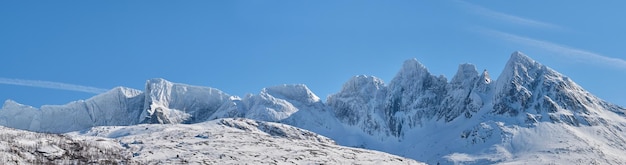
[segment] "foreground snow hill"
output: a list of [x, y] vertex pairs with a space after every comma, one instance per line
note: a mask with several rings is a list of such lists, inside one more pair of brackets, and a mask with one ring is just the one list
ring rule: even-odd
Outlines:
[[308, 130], [332, 139], [341, 145], [372, 149], [406, 157], [432, 164], [494, 164], [498, 163], [563, 164], [626, 164], [626, 159], [619, 155], [626, 155], [626, 109], [598, 98], [578, 85], [571, 79], [519, 52], [514, 52], [497, 79], [492, 79], [487, 70], [479, 73], [473, 64], [461, 64], [452, 79], [431, 74], [425, 66], [415, 59], [406, 60], [397, 74], [388, 84], [376, 77], [363, 75], [353, 77], [343, 85], [342, 90], [328, 97], [324, 102], [303, 84], [281, 85], [265, 88], [257, 94], [250, 94], [243, 97], [233, 96], [214, 88], [174, 83], [161, 79], [148, 79], [144, 91], [120, 87], [86, 100], [73, 102], [68, 104], [36, 108], [8, 100], [0, 111], [0, 125], [39, 132], [63, 133], [88, 129], [97, 126], [124, 126], [142, 124], [193, 124], [221, 118], [245, 118], [263, 121], [278, 122]]
[[240, 118], [238, 119], [227, 118], [190, 125], [181, 124], [118, 126], [95, 127], [89, 130], [64, 134], [53, 134], [37, 133], [4, 127], [0, 127], [0, 163], [5, 164], [423, 164], [413, 160], [377, 151], [339, 146], [332, 140], [309, 131], [282, 124]]
[[36, 133], [22, 130], [18, 130], [4, 127], [0, 127], [0, 160], [1, 164], [9, 165], [14, 164], [132, 164], [136, 161], [131, 160], [131, 156], [126, 151], [116, 140], [106, 138], [88, 137], [76, 138], [72, 136], [55, 134]]
[[132, 158], [133, 163], [146, 164], [423, 164], [413, 160], [377, 151], [339, 146], [332, 140], [312, 132], [287, 125], [240, 118], [226, 118], [194, 124], [174, 124], [154, 125], [146, 124], [131, 126], [118, 126], [96, 127], [86, 131], [68, 133], [76, 139], [93, 139], [93, 137], [103, 138], [107, 141], [116, 140], [119, 147], [124, 148], [123, 152]]

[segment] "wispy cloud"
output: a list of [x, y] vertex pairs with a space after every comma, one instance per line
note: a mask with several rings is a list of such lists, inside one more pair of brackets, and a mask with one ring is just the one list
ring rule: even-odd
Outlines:
[[494, 30], [488, 29], [482, 29], [481, 32], [512, 42], [528, 46], [539, 48], [546, 51], [552, 52], [558, 55], [583, 62], [595, 63], [622, 69], [626, 69], [626, 60], [618, 58], [609, 57], [596, 53], [585, 50], [570, 47], [547, 41], [539, 40], [512, 34]]
[[538, 28], [555, 29], [564, 29], [559, 26], [549, 23], [539, 21], [521, 17], [508, 14], [496, 11], [477, 5], [468, 2], [462, 1], [456, 1], [460, 4], [469, 9], [473, 12], [484, 16], [514, 24]]
[[21, 86], [37, 87], [44, 88], [56, 89], [81, 92], [98, 94], [103, 93], [107, 91], [107, 89], [85, 86], [71, 84], [56, 82], [34, 80], [14, 79], [8, 78], [0, 78], [0, 84], [18, 85]]

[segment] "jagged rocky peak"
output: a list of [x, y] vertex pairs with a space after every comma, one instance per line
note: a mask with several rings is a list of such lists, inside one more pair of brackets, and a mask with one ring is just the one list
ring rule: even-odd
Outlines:
[[487, 70], [485, 69], [480, 76], [480, 78], [478, 79], [480, 79], [482, 83], [488, 84], [491, 83], [492, 80], [491, 79], [489, 74]]
[[497, 79], [506, 83], [510, 82], [517, 83], [521, 83], [524, 81], [531, 81], [538, 77], [538, 74], [542, 74], [545, 70], [551, 70], [522, 53], [517, 51], [512, 53], [503, 71]]
[[418, 60], [414, 58], [405, 61], [401, 69], [391, 81], [388, 87], [389, 87], [390, 92], [397, 94], [401, 93], [408, 94], [423, 94], [428, 90], [438, 90], [439, 87], [444, 86], [447, 82], [446, 78], [442, 76], [437, 77], [431, 74], [424, 65], [417, 61]]
[[493, 109], [496, 114], [507, 114], [511, 116], [515, 116], [523, 113], [534, 104], [533, 96], [537, 96], [537, 93], [533, 94], [533, 91], [536, 89], [540, 79], [548, 68], [533, 60], [529, 57], [518, 51], [511, 54], [510, 58], [501, 74], [498, 78], [496, 86], [495, 97], [496, 101]]
[[337, 94], [371, 94], [378, 90], [385, 88], [385, 84], [384, 81], [378, 78], [373, 76], [362, 75], [358, 75], [353, 77], [347, 82], [343, 84], [342, 90]]
[[461, 84], [465, 82], [471, 82], [475, 80], [479, 75], [477, 70], [476, 69], [475, 65], [467, 63], [463, 64], [460, 64], [456, 74], [455, 75], [452, 79], [451, 82], [453, 84]]
[[477, 80], [474, 87], [475, 92], [478, 92], [486, 94], [490, 92], [492, 88], [492, 81], [487, 70], [484, 70], [480, 75]]
[[512, 53], [504, 69], [501, 74], [498, 78], [497, 87], [497, 91], [504, 92], [503, 90], [508, 90], [507, 86], [517, 86], [515, 90], [520, 90], [520, 92], [531, 92], [524, 88], [518, 88], [532, 82], [536, 79], [541, 77], [547, 70], [552, 70], [535, 61], [529, 57], [518, 51], [517, 52]]
[[606, 102], [594, 96], [575, 83], [570, 79], [554, 70], [535, 61], [520, 52], [514, 52], [498, 80], [494, 97], [493, 114], [512, 116], [526, 116], [525, 120], [520, 123], [531, 124], [537, 122], [546, 121], [551, 122], [564, 123], [575, 126], [584, 125], [596, 125], [605, 120], [598, 114], [602, 114], [604, 110], [613, 111], [617, 111], [614, 105]]
[[393, 81], [397, 79], [416, 78], [420, 78], [425, 77], [430, 75], [430, 74], [426, 67], [414, 58], [404, 61], [403, 65], [399, 72], [397, 74]]
[[444, 119], [447, 123], [461, 116], [466, 118], [470, 118], [483, 106], [485, 98], [483, 97], [488, 95], [490, 80], [486, 70], [481, 74], [479, 74], [474, 65], [465, 63], [467, 64], [460, 64], [457, 73], [452, 79], [447, 89], [447, 92], [444, 99], [440, 104], [440, 109], [438, 113], [438, 119]]

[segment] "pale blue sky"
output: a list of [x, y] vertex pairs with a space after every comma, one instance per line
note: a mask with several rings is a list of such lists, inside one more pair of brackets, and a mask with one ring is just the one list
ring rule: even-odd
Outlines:
[[626, 106], [626, 46], [625, 1], [605, 1], [601, 3], [588, 1], [543, 1], [539, 3], [524, 1], [348, 1], [93, 1], [27, 1], [7, 0], [0, 2], [0, 100], [12, 99], [21, 103], [38, 106], [44, 104], [64, 104], [70, 101], [89, 98], [99, 91], [121, 85], [143, 90], [146, 79], [161, 77], [174, 82], [214, 87], [234, 95], [259, 92], [261, 88], [275, 85], [298, 83], [306, 84], [321, 98], [340, 90], [343, 83], [355, 75], [363, 74], [377, 76], [388, 82], [396, 73], [405, 59], [415, 58], [428, 67], [431, 73], [451, 78], [460, 63], [475, 63], [479, 70], [487, 69], [494, 79], [499, 75], [511, 52], [518, 50], [568, 76], [586, 89], [606, 100]]

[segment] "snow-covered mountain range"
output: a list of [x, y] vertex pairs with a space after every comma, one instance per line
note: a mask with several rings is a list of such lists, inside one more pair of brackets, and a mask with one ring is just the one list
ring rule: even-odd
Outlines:
[[[626, 153], [626, 109], [602, 100], [591, 94], [565, 76], [519, 52], [514, 51], [500, 76], [493, 81], [486, 70], [479, 73], [473, 64], [461, 64], [456, 74], [449, 82], [445, 77], [432, 75], [427, 68], [415, 59], [406, 60], [398, 73], [387, 85], [379, 78], [363, 75], [355, 76], [345, 83], [342, 90], [323, 101], [304, 85], [281, 85], [262, 89], [259, 94], [240, 97], [227, 94], [217, 89], [169, 82], [163, 79], [148, 80], [144, 91], [120, 87], [86, 100], [82, 100], [59, 106], [30, 107], [10, 100], [6, 101], [0, 112], [0, 125], [39, 132], [63, 133], [90, 129], [97, 126], [125, 126], [141, 124], [193, 124], [221, 118], [246, 118], [256, 120], [282, 123], [309, 130], [332, 139], [341, 145], [378, 150], [434, 164], [503, 163], [534, 163], [625, 164], [626, 159], [620, 156]], [[134, 129], [142, 126], [130, 126], [123, 129]]]

